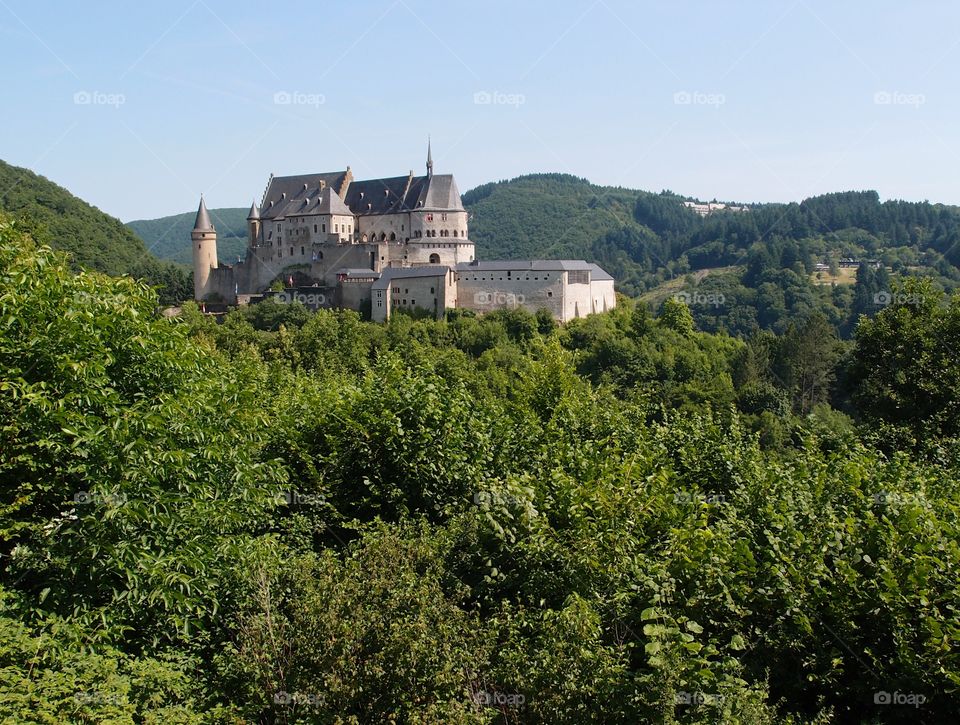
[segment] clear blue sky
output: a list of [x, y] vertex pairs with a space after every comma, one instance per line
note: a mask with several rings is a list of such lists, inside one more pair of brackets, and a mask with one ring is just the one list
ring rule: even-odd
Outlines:
[[909, 2], [638, 2], [626, 0], [437, 2], [406, 0], [229, 3], [218, 0], [167, 0], [157, 3], [0, 0], [0, 60], [5, 71], [0, 159], [31, 168], [125, 221], [187, 211], [203, 191], [210, 206], [245, 206], [262, 193], [268, 176], [352, 168], [358, 178], [423, 171], [427, 135], [432, 134], [436, 171], [456, 173], [462, 192], [483, 182], [534, 172], [565, 171], [599, 183], [737, 201], [784, 201], [835, 190], [874, 188], [884, 197], [960, 203], [960, 96], [960, 5], [951, 1]]

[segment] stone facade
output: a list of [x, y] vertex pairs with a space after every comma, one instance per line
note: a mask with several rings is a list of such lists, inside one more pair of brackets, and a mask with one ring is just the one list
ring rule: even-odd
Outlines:
[[504, 308], [522, 307], [531, 311], [547, 309], [560, 323], [615, 308], [616, 301], [612, 277], [597, 265], [578, 260], [507, 260], [456, 265], [457, 307], [483, 312]]

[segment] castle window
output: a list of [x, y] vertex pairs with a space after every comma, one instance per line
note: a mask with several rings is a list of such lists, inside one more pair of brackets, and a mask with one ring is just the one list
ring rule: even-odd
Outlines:
[[339, 224], [335, 224], [335, 233], [339, 233]]
[[430, 288], [430, 293], [433, 294], [435, 293], [435, 288], [433, 287]]
[[278, 259], [281, 258], [282, 258], [282, 249], [278, 249]]
[[305, 253], [305, 247], [303, 246], [301, 246], [301, 255], [304, 255]]
[[440, 256], [436, 253], [434, 253], [430, 255], [429, 260], [430, 264], [439, 264], [440, 262]]
[[326, 226], [325, 224], [326, 223], [322, 224], [322, 233], [326, 233]]
[[313, 225], [314, 229], [313, 228], [314, 233], [317, 233], [318, 229], [318, 226], [315, 224]]
[[290, 256], [293, 256], [294, 254], [294, 247], [290, 247]]
[[552, 297], [553, 293], [552, 291], [548, 291], [547, 294], [548, 298], [551, 297]]
[[442, 221], [446, 221], [447, 219], [447, 215], [448, 214], [445, 213], [441, 214], [441, 219]]

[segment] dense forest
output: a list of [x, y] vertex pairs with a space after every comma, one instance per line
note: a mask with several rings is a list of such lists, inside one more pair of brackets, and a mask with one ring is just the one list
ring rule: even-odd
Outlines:
[[[857, 321], [847, 336], [814, 304], [785, 323], [741, 336], [699, 330], [693, 306], [668, 297], [655, 310], [622, 297], [618, 309], [558, 327], [549, 315], [505, 310], [479, 318], [456, 310], [440, 321], [398, 314], [385, 326], [364, 322], [357, 314], [266, 302], [213, 319], [189, 303], [174, 320], [157, 315], [158, 295], [146, 283], [74, 268], [66, 256], [32, 239], [32, 222], [0, 214], [0, 716], [4, 721], [50, 723], [824, 723], [951, 722], [960, 708], [960, 489], [957, 452], [960, 433], [960, 297], [943, 293], [936, 279], [911, 276], [863, 283], [891, 285], [890, 303]], [[885, 217], [870, 234], [887, 235], [890, 224], [927, 229], [915, 244], [949, 258], [948, 242], [916, 207], [883, 206]], [[657, 238], [711, 239], [705, 229], [752, 220], [664, 218]], [[831, 207], [789, 211], [793, 234]], [[866, 217], [833, 221], [867, 226], [876, 204], [865, 200]], [[770, 275], [778, 270], [747, 260], [745, 274]], [[757, 239], [737, 231], [749, 257]], [[738, 260], [718, 251], [709, 264]]]

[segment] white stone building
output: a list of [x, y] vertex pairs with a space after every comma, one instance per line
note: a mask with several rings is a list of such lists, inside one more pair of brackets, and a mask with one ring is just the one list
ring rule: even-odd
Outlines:
[[217, 234], [202, 198], [192, 236], [196, 300], [232, 305], [256, 302], [281, 282], [287, 291], [282, 300], [309, 299], [313, 307], [345, 307], [369, 312], [372, 320], [386, 320], [395, 309], [426, 310], [439, 319], [449, 308], [462, 307], [482, 312], [506, 306], [521, 306], [533, 311], [545, 307], [561, 322], [615, 307], [612, 278], [597, 266], [581, 261], [517, 261], [476, 263], [474, 243], [469, 239], [468, 216], [453, 175], [434, 175], [432, 153], [428, 145], [426, 174], [357, 181], [348, 167], [345, 171], [281, 177], [271, 176], [259, 205], [254, 202], [248, 215], [248, 246], [244, 259], [235, 265], [219, 265], [216, 252]]

